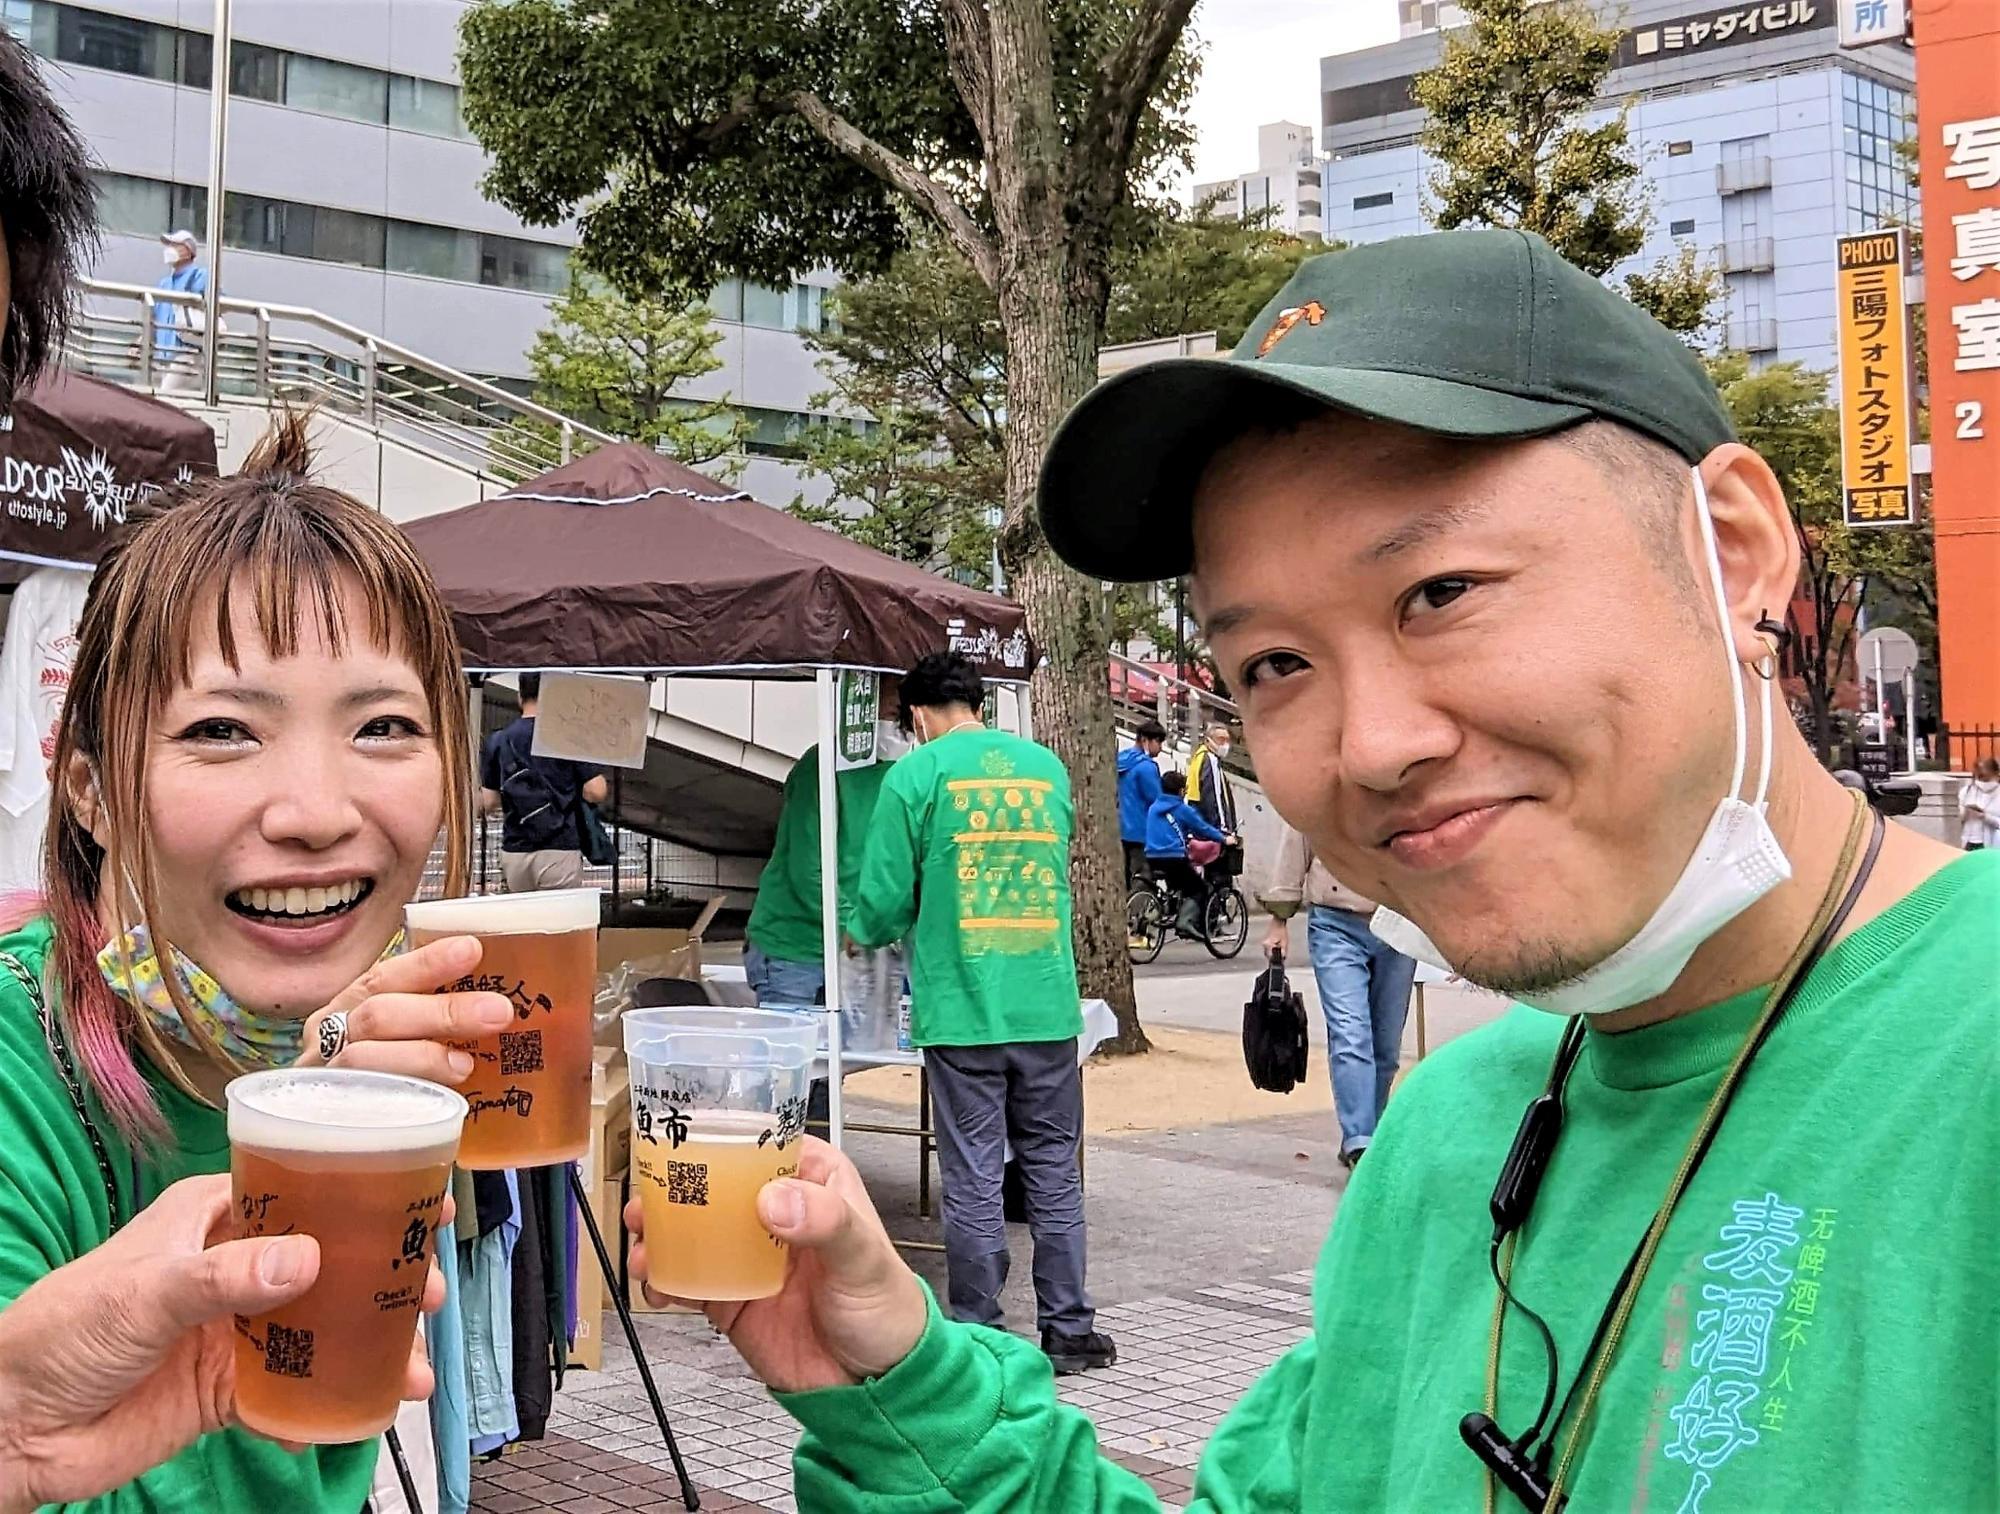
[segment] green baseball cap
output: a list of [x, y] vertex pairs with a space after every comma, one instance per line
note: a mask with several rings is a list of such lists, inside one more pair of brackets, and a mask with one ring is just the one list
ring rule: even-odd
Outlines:
[[1065, 418], [1044, 459], [1037, 491], [1041, 523], [1054, 552], [1078, 570], [1103, 580], [1141, 582], [1176, 576], [1192, 568], [1192, 498], [1202, 470], [1220, 446], [1296, 396], [1363, 417], [1453, 438], [1495, 440], [1545, 435], [1596, 416], [1618, 421], [1662, 442], [1693, 464], [1736, 436], [1730, 417], [1701, 363], [1682, 341], [1629, 301], [1565, 260], [1537, 235], [1503, 229], [1461, 229], [1369, 244], [1308, 259], [1262, 311], [1228, 359], [1178, 358], [1142, 365], [1101, 382]]

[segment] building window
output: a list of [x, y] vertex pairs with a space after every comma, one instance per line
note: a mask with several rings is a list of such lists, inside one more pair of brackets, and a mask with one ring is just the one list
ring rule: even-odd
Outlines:
[[1913, 221], [1916, 216], [1916, 196], [1910, 182], [1908, 167], [1896, 149], [1912, 135], [1910, 96], [1906, 91], [1842, 70], [1842, 108], [1847, 230], [1854, 233], [1891, 223]]
[[[460, 118], [459, 89], [454, 85], [237, 40], [229, 52], [232, 96], [443, 136], [468, 138]], [[60, 63], [209, 89], [213, 72], [213, 43], [208, 34], [106, 13], [54, 0], [0, 0], [0, 22], [35, 53]]]
[[411, 76], [391, 75], [388, 80], [388, 122], [393, 127], [442, 136], [469, 137], [460, 115], [460, 96], [457, 86]]
[[552, 295], [565, 293], [569, 280], [569, 249], [561, 246], [490, 234], [477, 234], [479, 244], [479, 283]]
[[1693, 235], [1697, 223], [1692, 219], [1683, 219], [1670, 222], [1670, 236], [1682, 236]]
[[386, 230], [386, 266], [389, 271], [470, 283], [480, 282], [479, 234], [443, 227], [391, 219]]
[[227, 197], [224, 211], [225, 241], [229, 246], [298, 258], [379, 269], [385, 267], [385, 219], [367, 214], [232, 192]]
[[1316, 170], [1302, 169], [1298, 171], [1296, 182], [1298, 186], [1303, 187], [1319, 188], [1322, 184], [1321, 174]]
[[1323, 213], [1322, 202], [1316, 199], [1306, 199], [1302, 198], [1297, 203], [1298, 214], [1303, 217], [1320, 217]]
[[1352, 208], [1356, 212], [1389, 206], [1393, 203], [1394, 197], [1393, 192], [1383, 192], [1356, 197], [1352, 203]]
[[99, 223], [104, 233], [151, 237], [161, 236], [174, 228], [170, 223], [172, 186], [156, 180], [100, 171], [94, 175]]
[[1693, 144], [1691, 140], [1669, 141], [1667, 148], [1668, 155], [1674, 157], [1691, 155], [1693, 150]]

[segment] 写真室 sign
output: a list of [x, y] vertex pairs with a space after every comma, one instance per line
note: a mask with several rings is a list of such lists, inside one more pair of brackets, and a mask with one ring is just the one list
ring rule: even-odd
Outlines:
[[1908, 317], [1904, 291], [1904, 231], [1899, 228], [1838, 237], [1836, 287], [1844, 520], [1851, 526], [1914, 525], [1916, 505], [1910, 458], [1913, 415], [1909, 377]]
[[[1621, 69], [1639, 63], [1748, 43], [1764, 37], [1828, 26], [1835, 22], [1833, 0], [1768, 0], [1764, 3], [1731, 5], [1668, 22], [1647, 24], [1627, 30], [1620, 42], [1614, 66]], [[1857, 0], [1841, 0], [1842, 4], [1853, 5]]]
[[1934, 531], [1938, 600], [1939, 658], [1945, 721], [1956, 730], [2000, 725], [2000, 598], [1993, 591], [2000, 578], [2000, 442], [1993, 439], [2000, 422], [2000, 0], [1911, 0], [1924, 249], [1932, 465], [1930, 514]]

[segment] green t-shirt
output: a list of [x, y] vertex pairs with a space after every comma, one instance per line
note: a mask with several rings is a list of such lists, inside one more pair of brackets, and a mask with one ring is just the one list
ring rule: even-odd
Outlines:
[[[0, 1309], [40, 1278], [107, 1240], [111, 1226], [103, 1182], [92, 1149], [49, 1052], [33, 1004], [11, 975], [0, 971], [0, 1199]], [[189, 1514], [193, 1511], [296, 1511], [301, 1514], [357, 1514], [370, 1494], [378, 1442], [310, 1449], [295, 1455], [243, 1430], [229, 1429], [203, 1437], [187, 1450], [117, 1491], [73, 1508], [105, 1514]], [[171, 1130], [172, 1148], [157, 1160], [138, 1157], [92, 1102], [92, 1115], [110, 1155], [121, 1214], [128, 1216], [168, 1185], [186, 1176], [229, 1170], [225, 1115], [188, 1098], [161, 1077], [152, 1085]], [[32, 974], [41, 977], [52, 934], [42, 919], [0, 941]]]
[[[781, 810], [771, 856], [759, 880], [757, 897], [746, 929], [746, 937], [769, 957], [792, 962], [819, 962], [823, 959], [818, 770], [818, 747], [810, 747], [791, 770], [784, 785]], [[883, 781], [892, 764], [879, 762], [872, 766], [836, 773], [838, 892], [843, 916], [851, 911], [871, 819]]]
[[[1958, 860], [1828, 952], [1750, 1069], [1708, 1157], [1677, 1208], [1615, 1356], [1570, 1486], [1570, 1510], [1753, 1514], [1816, 1510], [1957, 1514], [2000, 1509], [2000, 854]], [[1492, 1305], [1488, 1198], [1526, 1102], [1545, 1085], [1562, 1020], [1522, 1008], [1428, 1057], [1394, 1099], [1335, 1221], [1315, 1282], [1314, 1332], [1252, 1386], [1207, 1446], [1190, 1511], [1479, 1510], [1483, 1470], [1458, 1436], [1460, 1417], [1482, 1407]], [[797, 1455], [798, 1503], [813, 1510], [1135, 1511], [1157, 1507], [1140, 1481], [1098, 1455], [1088, 1420], [1057, 1402], [1047, 1366], [1029, 1341], [939, 1319], [934, 1310], [917, 1350], [880, 1380], [782, 1400], [808, 1430]], [[1752, 992], [1692, 1015], [1618, 1035], [1592, 1034], [1567, 1088], [1567, 1122], [1516, 1257], [1512, 1286], [1555, 1332], [1565, 1393], [1599, 1316], [1762, 997]], [[1528, 1428], [1544, 1391], [1545, 1355], [1532, 1325], [1509, 1311], [1496, 1419], [1509, 1436]]]
[[913, 1043], [919, 1046], [983, 1045], [1056, 1040], [1079, 1035], [1082, 1027], [1072, 940], [1068, 864], [1073, 821], [1068, 775], [1052, 751], [1006, 732], [968, 727], [929, 741], [897, 762], [883, 783], [870, 829], [849, 931], [864, 946], [882, 946], [909, 937]]

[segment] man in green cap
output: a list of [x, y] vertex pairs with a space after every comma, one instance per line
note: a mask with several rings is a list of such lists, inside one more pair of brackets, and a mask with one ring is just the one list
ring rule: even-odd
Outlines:
[[[1253, 1386], [1207, 1447], [1189, 1506], [1199, 1510], [1990, 1510], [2000, 1475], [2000, 1310], [1995, 1310], [2000, 863], [1883, 823], [1820, 767], [1773, 697], [1783, 613], [1798, 580], [1797, 534], [1772, 468], [1739, 442], [1701, 366], [1671, 334], [1530, 235], [1467, 229], [1333, 253], [1302, 265], [1227, 361], [1177, 360], [1115, 376], [1080, 403], [1049, 449], [1041, 484], [1042, 523], [1055, 550], [1091, 577], [1146, 580], [1185, 573], [1275, 807], [1342, 879], [1385, 904], [1373, 926], [1390, 943], [1514, 997], [1522, 1006], [1426, 1059], [1390, 1106], [1340, 1209], [1317, 1276], [1313, 1333]], [[760, 1196], [764, 1223], [810, 1258], [778, 1298], [715, 1316], [807, 1431], [796, 1460], [802, 1508], [1123, 1511], [1153, 1507], [1148, 1490], [1106, 1460], [1023, 1344], [944, 1322], [893, 1252], [850, 1164], [813, 1147], [799, 1175]]]

